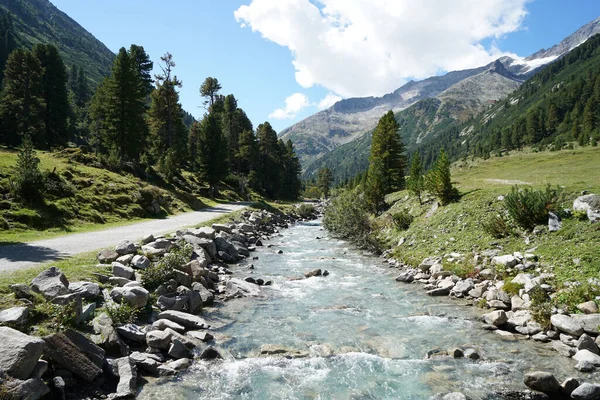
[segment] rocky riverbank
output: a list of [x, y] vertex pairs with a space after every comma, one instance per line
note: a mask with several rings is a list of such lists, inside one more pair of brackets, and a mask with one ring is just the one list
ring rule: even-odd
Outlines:
[[[316, 212], [310, 215], [294, 212], [287, 216], [264, 211], [244, 211], [237, 222], [175, 232], [173, 237], [147, 235], [141, 242], [123, 241], [113, 249], [105, 249], [98, 253], [98, 261], [107, 266], [105, 274], [96, 274], [97, 282], [70, 282], [58, 268], [52, 267], [38, 275], [29, 285], [19, 284], [10, 286], [21, 306], [0, 311], [0, 367], [2, 371], [0, 397], [4, 399], [77, 398], [129, 398], [135, 396], [140, 385], [154, 377], [174, 375], [190, 366], [195, 358], [209, 360], [232, 357], [216, 341], [210, 329], [224, 322], [202, 318], [202, 310], [233, 298], [260, 295], [260, 287], [271, 283], [258, 277], [232, 278], [232, 265], [242, 264], [252, 273], [252, 253], [271, 237], [297, 221], [316, 217]], [[55, 333], [39, 336], [41, 320], [33, 322], [40, 302], [63, 314], [69, 326], [59, 327]]]

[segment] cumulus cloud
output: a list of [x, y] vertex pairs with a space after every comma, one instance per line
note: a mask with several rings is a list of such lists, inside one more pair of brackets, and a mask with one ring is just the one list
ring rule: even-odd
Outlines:
[[317, 107], [320, 109], [326, 109], [334, 105], [334, 104], [342, 99], [341, 97], [331, 92], [330, 92], [318, 103]]
[[285, 99], [285, 108], [278, 108], [272, 112], [269, 116], [269, 118], [276, 119], [294, 119], [297, 113], [310, 106], [311, 105], [307, 96], [301, 93], [295, 93]]
[[352, 0], [252, 0], [250, 4], [239, 7], [233, 14], [241, 25], [261, 34], [263, 38], [289, 49], [292, 54], [296, 82], [306, 89], [318, 84], [345, 97], [379, 95], [395, 90], [409, 79], [421, 79], [446, 71], [482, 66], [505, 54], [493, 45], [485, 47], [482, 42], [500, 38], [521, 28], [529, 0]]

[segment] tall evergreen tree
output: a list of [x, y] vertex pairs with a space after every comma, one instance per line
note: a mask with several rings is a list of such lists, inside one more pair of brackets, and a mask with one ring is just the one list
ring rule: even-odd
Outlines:
[[[235, 156], [239, 163], [239, 172], [249, 175], [253, 172], [256, 172], [259, 151], [257, 139], [252, 130], [244, 130], [240, 136], [238, 146], [238, 154]], [[253, 187], [253, 179], [250, 179], [250, 183]], [[254, 175], [252, 178], [257, 179]]]
[[258, 180], [260, 188], [269, 198], [275, 198], [277, 194], [278, 189], [281, 185], [282, 176], [280, 167], [281, 155], [281, 150], [279, 146], [276, 132], [272, 127], [268, 121], [259, 125], [257, 129], [257, 135], [259, 143], [259, 153]]
[[246, 130], [252, 131], [253, 127], [251, 122], [243, 110], [238, 107], [236, 98], [231, 94], [225, 97], [223, 101], [222, 120], [224, 137], [227, 139], [228, 151], [229, 156], [228, 156], [230, 167], [233, 172], [240, 172], [241, 166], [241, 160], [238, 159], [239, 151], [239, 143], [241, 134]]
[[333, 176], [331, 171], [328, 167], [324, 167], [319, 170], [317, 176], [317, 186], [321, 194], [325, 199], [329, 198], [329, 194], [333, 180]]
[[173, 176], [186, 158], [187, 130], [183, 121], [183, 111], [180, 103], [177, 88], [181, 88], [181, 82], [172, 73], [175, 64], [170, 53], [166, 53], [161, 59], [164, 65], [161, 66], [162, 74], [156, 76], [156, 88], [151, 95], [152, 101], [148, 116], [151, 140], [151, 146], [150, 151], [162, 172], [166, 174], [169, 178]]
[[404, 154], [404, 146], [398, 133], [399, 129], [399, 125], [395, 118], [391, 110], [380, 119], [373, 135], [372, 140], [367, 183], [369, 202], [375, 212], [381, 211], [384, 204], [383, 196], [394, 191], [403, 189], [405, 185], [404, 171], [406, 167], [406, 158]]
[[451, 181], [450, 162], [444, 149], [442, 148], [436, 161], [432, 169], [428, 173], [425, 178], [425, 186], [428, 191], [439, 199], [442, 204], [448, 204], [456, 196], [457, 192], [453, 186]]
[[282, 171], [282, 184], [281, 189], [279, 192], [279, 197], [289, 200], [293, 200], [299, 197], [302, 186], [301, 180], [300, 179], [301, 167], [299, 159], [296, 155], [292, 141], [288, 139], [285, 143], [281, 140], [279, 140], [279, 145], [281, 150], [283, 166]]
[[4, 78], [4, 72], [6, 64], [10, 55], [17, 47], [16, 35], [13, 28], [12, 19], [9, 13], [5, 11], [0, 17], [0, 89]]
[[23, 138], [21, 151], [19, 151], [15, 173], [11, 182], [13, 194], [21, 200], [25, 202], [34, 202], [40, 199], [42, 194], [43, 178], [39, 166], [40, 161], [35, 152], [33, 143], [28, 133]]
[[65, 145], [68, 140], [67, 122], [71, 113], [67, 88], [68, 80], [67, 71], [61, 56], [55, 46], [48, 44], [47, 45], [39, 44], [33, 47], [33, 52], [40, 62], [44, 69], [43, 80], [43, 95], [45, 103], [44, 117], [45, 129], [45, 136], [47, 143], [47, 147], [52, 147]]
[[75, 101], [76, 106], [80, 108], [84, 108], [87, 104], [90, 99], [90, 91], [87, 76], [83, 67], [79, 67], [76, 80], [74, 89]]
[[132, 44], [129, 50], [129, 54], [133, 64], [142, 82], [142, 85], [146, 95], [149, 96], [152, 92], [154, 88], [153, 86], [154, 80], [152, 76], [153, 64], [149, 56], [145, 51], [144, 47]]
[[408, 190], [417, 196], [419, 200], [419, 203], [421, 203], [421, 194], [424, 188], [424, 183], [423, 170], [420, 158], [419, 152], [418, 151], [413, 154], [408, 180], [407, 178], [407, 186]]
[[222, 133], [221, 124], [217, 114], [213, 113], [207, 113], [204, 117], [197, 127], [191, 129], [197, 129], [198, 134], [197, 139], [197, 158], [198, 172], [201, 179], [209, 184], [211, 195], [214, 195], [215, 184], [217, 184], [228, 175], [227, 150], [226, 143]]
[[0, 142], [13, 146], [18, 146], [24, 136], [28, 135], [37, 146], [45, 146], [46, 142], [44, 135], [44, 114], [45, 104], [43, 96], [43, 78], [44, 70], [40, 62], [31, 51], [18, 49], [11, 53], [6, 64], [4, 86], [0, 103], [0, 119], [2, 123], [0, 134]]
[[207, 77], [203, 83], [200, 88], [200, 92], [201, 96], [205, 98], [204, 104], [207, 106], [212, 107], [217, 100], [218, 94], [222, 88], [217, 78]]

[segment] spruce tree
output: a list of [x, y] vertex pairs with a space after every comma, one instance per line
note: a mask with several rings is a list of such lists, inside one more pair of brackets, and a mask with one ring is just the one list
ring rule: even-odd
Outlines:
[[410, 169], [409, 176], [407, 180], [407, 186], [408, 190], [417, 196], [419, 200], [419, 203], [421, 203], [421, 194], [424, 188], [423, 170], [420, 158], [419, 152], [418, 151], [413, 154], [412, 162]]
[[43, 78], [44, 70], [40, 62], [31, 51], [18, 49], [11, 53], [6, 64], [4, 86], [0, 103], [0, 119], [2, 123], [0, 134], [0, 142], [13, 146], [18, 146], [24, 136], [28, 135], [35, 145], [42, 147], [47, 143], [44, 134], [44, 116], [45, 104], [43, 96]]
[[437, 197], [443, 205], [450, 203], [457, 196], [457, 191], [453, 186], [451, 181], [450, 162], [446, 153], [443, 148], [442, 148], [436, 161], [432, 169], [427, 174], [425, 178], [425, 186], [428, 191]]
[[78, 108], [84, 108], [87, 104], [90, 99], [90, 91], [87, 76], [83, 68], [84, 67], [80, 67], [77, 74], [74, 92], [75, 96], [75, 102]]
[[17, 40], [14, 30], [11, 15], [5, 10], [0, 17], [0, 89], [4, 78], [4, 72], [7, 61], [10, 55], [17, 47]]
[[280, 198], [288, 200], [294, 200], [299, 197], [302, 185], [299, 177], [301, 172], [301, 167], [299, 159], [296, 155], [292, 141], [288, 139], [285, 143], [281, 140], [278, 141], [281, 149], [282, 159], [282, 182], [281, 189], [279, 192]]
[[257, 129], [257, 135], [259, 143], [259, 164], [257, 172], [259, 187], [268, 197], [273, 198], [277, 196], [278, 190], [281, 185], [282, 176], [281, 172], [281, 150], [278, 141], [277, 134], [268, 121], [259, 125]]
[[331, 186], [333, 180], [333, 176], [331, 171], [328, 167], [324, 167], [319, 170], [317, 176], [317, 186], [322, 196], [326, 199], [328, 199]]
[[[152, 76], [153, 63], [150, 59], [149, 55], [145, 51], [144, 47], [132, 44], [129, 50], [129, 54], [133, 64], [142, 82], [143, 90], [148, 97], [152, 92], [154, 88], [153, 86], [154, 80]], [[169, 53], [166, 54], [170, 55]]]
[[[235, 159], [239, 161], [239, 171], [243, 174], [249, 175], [254, 172], [256, 176], [257, 160], [259, 151], [257, 139], [252, 130], [244, 130], [240, 136], [238, 146], [238, 152]], [[256, 182], [251, 179], [251, 185]]]
[[40, 62], [44, 69], [43, 80], [43, 95], [45, 103], [44, 118], [45, 136], [48, 148], [65, 145], [68, 140], [67, 122], [71, 112], [69, 101], [67, 85], [68, 81], [67, 71], [61, 56], [55, 46], [49, 44], [45, 45], [39, 44], [33, 47], [33, 52]]
[[228, 175], [227, 149], [225, 140], [222, 133], [221, 124], [217, 114], [208, 112], [200, 123], [194, 123], [200, 125], [191, 129], [196, 129], [198, 133], [197, 140], [197, 165], [199, 175], [201, 179], [209, 184], [211, 195], [214, 195], [215, 184], [217, 184]]
[[201, 96], [205, 98], [204, 102], [205, 106], [212, 107], [218, 98], [218, 94], [222, 87], [217, 79], [212, 77], [207, 77], [203, 83], [200, 88], [200, 92]]
[[175, 65], [171, 53], [167, 53], [161, 59], [165, 65], [161, 66], [162, 74], [156, 76], [156, 88], [151, 95], [152, 102], [148, 115], [148, 119], [150, 131], [150, 151], [157, 163], [159, 168], [170, 179], [182, 165], [186, 157], [187, 129], [183, 121], [183, 111], [180, 103], [177, 88], [181, 88], [181, 82], [172, 73], [172, 69]]
[[15, 173], [12, 182], [12, 192], [16, 197], [25, 202], [35, 202], [41, 199], [42, 194], [43, 178], [39, 166], [40, 161], [36, 156], [33, 143], [29, 135], [27, 133], [23, 138], [21, 150], [19, 151]]

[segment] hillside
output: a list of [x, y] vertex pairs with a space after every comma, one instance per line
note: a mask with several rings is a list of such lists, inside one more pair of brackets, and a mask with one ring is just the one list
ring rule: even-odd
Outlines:
[[15, 30], [22, 46], [31, 47], [37, 43], [52, 44], [58, 47], [66, 65], [70, 66], [74, 64], [83, 68], [91, 82], [95, 85], [110, 72], [110, 67], [115, 56], [106, 46], [66, 14], [59, 10], [49, 0], [0, 0], [0, 9], [10, 12]]
[[[386, 111], [391, 109], [396, 112], [407, 109], [399, 114], [399, 120], [403, 126], [401, 134], [409, 148], [413, 148], [430, 135], [435, 136], [447, 130], [449, 126], [458, 126], [472, 118], [495, 102], [504, 99], [522, 83], [547, 64], [554, 61], [578, 46], [593, 35], [600, 32], [600, 19], [596, 19], [548, 50], [541, 50], [530, 56], [522, 59], [503, 57], [484, 67], [466, 71], [454, 72], [441, 77], [433, 77], [421, 82], [411, 82], [377, 102], [372, 99], [351, 99], [343, 100], [329, 109], [316, 114], [283, 131], [281, 135], [292, 137], [298, 145], [305, 169], [304, 178], [310, 177], [323, 165], [331, 167], [333, 158], [339, 160], [342, 154], [347, 154], [347, 146], [338, 150], [338, 146], [342, 146], [374, 128], [379, 117]], [[433, 90], [421, 91], [415, 85], [436, 83]], [[351, 125], [353, 130], [351, 134], [342, 126], [336, 125], [342, 121], [352, 121]], [[404, 103], [394, 102], [396, 92], [405, 96]], [[340, 109], [340, 104], [352, 104], [354, 107], [343, 107], [347, 114], [342, 114], [335, 109]], [[307, 156], [305, 147], [301, 147], [307, 143], [309, 151], [315, 151]], [[334, 132], [344, 133], [343, 140], [338, 140], [341, 135]], [[331, 155], [327, 154], [330, 150], [337, 153]], [[433, 97], [440, 102], [430, 102]], [[358, 143], [349, 147], [357, 148]], [[446, 88], [441, 82], [449, 84]], [[451, 75], [455, 79], [448, 79]], [[364, 116], [371, 115], [370, 119]]]

